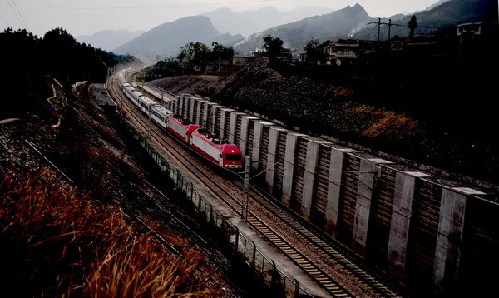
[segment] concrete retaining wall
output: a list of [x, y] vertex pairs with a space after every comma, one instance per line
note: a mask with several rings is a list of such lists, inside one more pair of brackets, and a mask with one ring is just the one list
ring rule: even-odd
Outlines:
[[[448, 185], [436, 177], [347, 148], [342, 147], [287, 130], [272, 123], [219, 105], [196, 97], [180, 96], [170, 105], [215, 133], [240, 146], [242, 153], [251, 157], [251, 169], [262, 189], [277, 198], [281, 203], [315, 224], [323, 227], [326, 232], [367, 258], [383, 267], [395, 278], [426, 287], [446, 291], [447, 284], [457, 285], [463, 276], [467, 276], [467, 268], [476, 268], [471, 259], [483, 258], [472, 250], [466, 240], [478, 238], [485, 247], [498, 247], [499, 232], [488, 231], [495, 228], [480, 222], [480, 217], [468, 216], [468, 205], [481, 201], [480, 208], [499, 208], [497, 204], [487, 204], [483, 197], [487, 194], [466, 186], [458, 187], [450, 181]], [[483, 234], [498, 236], [492, 239], [475, 235], [469, 228], [477, 226], [487, 229]], [[499, 265], [499, 256], [490, 257]]]

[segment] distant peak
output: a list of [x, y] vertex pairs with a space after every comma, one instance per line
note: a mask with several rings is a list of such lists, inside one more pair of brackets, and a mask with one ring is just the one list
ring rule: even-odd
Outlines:
[[198, 15], [196, 16], [190, 16], [182, 17], [176, 20], [177, 21], [185, 20], [202, 19], [209, 19], [209, 18], [205, 16]]
[[364, 6], [362, 6], [358, 3], [357, 3], [353, 6], [349, 6], [343, 9], [359, 12], [363, 12], [367, 13], [363, 7]]
[[193, 16], [183, 17], [178, 19], [173, 22], [175, 23], [211, 23], [210, 19], [206, 16], [202, 16], [198, 15], [199, 16]]
[[228, 7], [221, 7], [219, 8], [214, 10], [213, 12], [234, 12]]
[[263, 7], [257, 10], [260, 12], [274, 12], [278, 11], [275, 7], [269, 6], [265, 6], [267, 7]]

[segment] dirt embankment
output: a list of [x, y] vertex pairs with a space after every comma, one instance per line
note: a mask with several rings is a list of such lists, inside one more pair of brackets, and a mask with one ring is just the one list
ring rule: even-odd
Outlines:
[[[164, 183], [155, 185], [171, 197], [170, 201], [159, 195], [151, 186], [160, 176], [151, 166], [151, 161], [140, 153], [139, 149], [128, 143], [127, 138], [109, 115], [88, 99], [77, 97], [66, 98], [59, 89], [53, 108], [47, 109], [47, 101], [42, 101], [43, 108], [32, 107], [21, 119], [0, 122], [0, 238], [2, 245], [0, 252], [0, 284], [6, 292], [16, 293], [20, 296], [156, 296], [187, 295], [217, 297], [238, 297], [243, 295], [232, 279], [230, 260], [220, 251], [201, 241], [184, 228], [179, 228], [169, 215], [172, 211], [195, 230], [197, 223], [195, 217], [177, 204], [174, 193]], [[135, 218], [139, 218], [151, 226], [176, 249], [181, 252], [180, 256], [173, 255], [139, 224]], [[51, 166], [39, 153], [52, 162], [59, 170]], [[68, 181], [62, 174], [69, 176]]]
[[228, 77], [184, 76], [160, 79], [150, 83], [174, 94], [185, 93], [197, 94], [208, 97], [225, 105], [262, 114], [269, 118], [283, 121], [288, 128], [298, 127], [303, 132], [314, 135], [325, 135], [370, 148], [375, 151], [381, 151], [423, 164], [498, 184], [499, 150], [489, 142], [475, 139], [457, 134], [450, 129], [432, 124], [425, 120], [400, 111], [386, 108], [379, 104], [366, 104], [369, 100], [359, 98], [361, 93], [353, 88], [343, 87], [324, 81], [319, 81], [304, 77], [286, 76], [271, 68], [266, 58], [256, 59], [253, 64]]

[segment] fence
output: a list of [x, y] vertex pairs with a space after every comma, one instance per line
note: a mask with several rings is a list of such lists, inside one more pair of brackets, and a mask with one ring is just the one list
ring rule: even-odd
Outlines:
[[292, 297], [311, 296], [308, 292], [301, 287], [296, 279], [289, 276], [276, 267], [275, 262], [264, 255], [256, 246], [254, 242], [241, 233], [237, 227], [229, 221], [210, 204], [202, 195], [198, 193], [193, 183], [188, 179], [177, 169], [171, 166], [153, 147], [149, 142], [146, 137], [142, 136], [131, 124], [122, 119], [122, 123], [130, 134], [145, 150], [170, 180], [177, 189], [182, 192], [195, 208], [197, 212], [203, 216], [207, 222], [224, 233], [229, 242], [230, 247], [241, 255], [249, 266], [262, 278], [266, 285], [280, 293], [285, 297]]

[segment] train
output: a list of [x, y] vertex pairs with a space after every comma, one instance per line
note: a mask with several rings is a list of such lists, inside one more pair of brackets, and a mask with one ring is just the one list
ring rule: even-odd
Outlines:
[[178, 140], [186, 145], [212, 163], [222, 168], [237, 172], [242, 170], [244, 161], [239, 147], [233, 144], [221, 140], [204, 128], [199, 125], [190, 122], [173, 113], [135, 88], [133, 85], [125, 81], [123, 77], [119, 77], [120, 86], [127, 99], [131, 101], [134, 105], [153, 120], [153, 122]]

